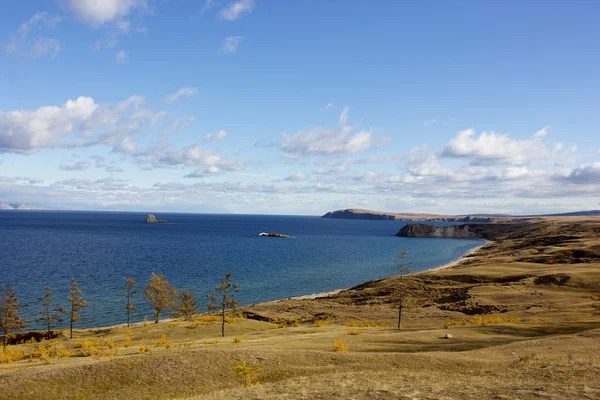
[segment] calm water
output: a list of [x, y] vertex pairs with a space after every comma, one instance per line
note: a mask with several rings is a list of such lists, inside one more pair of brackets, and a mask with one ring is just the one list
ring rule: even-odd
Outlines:
[[[23, 309], [23, 315], [32, 321], [37, 317], [43, 285], [48, 282], [53, 288], [55, 299], [65, 306], [71, 277], [76, 277], [89, 304], [85, 314], [86, 319], [79, 327], [110, 325], [124, 322], [125, 314], [124, 302], [117, 291], [122, 285], [122, 276], [132, 276], [138, 283], [137, 313], [133, 316], [137, 322], [146, 315], [151, 319], [151, 310], [143, 303], [142, 289], [152, 272], [163, 272], [174, 286], [196, 292], [202, 308], [206, 310], [205, 296], [232, 267], [234, 280], [240, 285], [238, 299], [242, 305], [350, 287], [365, 281], [392, 275], [396, 271], [392, 259], [398, 249], [406, 249], [416, 270], [426, 270], [454, 260], [482, 242], [477, 240], [402, 238], [393, 236], [404, 222], [325, 219], [315, 217], [193, 214], [161, 214], [156, 217], [169, 220], [170, 224], [150, 225], [144, 223], [145, 213], [39, 212], [0, 211], [0, 280], [12, 280], [21, 302], [28, 304]], [[296, 237], [292, 239], [258, 237], [259, 232], [280, 232]]]

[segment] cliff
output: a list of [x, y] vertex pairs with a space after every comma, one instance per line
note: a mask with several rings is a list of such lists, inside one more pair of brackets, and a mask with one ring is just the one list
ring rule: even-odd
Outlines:
[[470, 225], [459, 225], [441, 226], [422, 224], [407, 224], [399, 230], [396, 236], [409, 237], [421, 237], [444, 238], [456, 238], [477, 239], [481, 238], [480, 234], [474, 231]]
[[160, 220], [156, 218], [153, 214], [148, 214], [145, 220], [146, 223], [149, 224], [153, 224], [166, 223], [169, 221], [164, 220]]

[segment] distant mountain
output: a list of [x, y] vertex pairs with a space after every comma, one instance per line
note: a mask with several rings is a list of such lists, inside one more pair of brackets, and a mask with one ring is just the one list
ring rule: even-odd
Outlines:
[[355, 219], [384, 220], [413, 221], [446, 222], [507, 222], [517, 220], [535, 219], [541, 217], [596, 216], [600, 216], [600, 210], [595, 210], [553, 214], [535, 215], [523, 215], [519, 216], [506, 214], [477, 214], [455, 215], [424, 214], [422, 213], [400, 213], [380, 212], [361, 209], [344, 209], [326, 213], [322, 218]]
[[0, 210], [51, 210], [48, 208], [26, 204], [16, 204], [0, 203]]

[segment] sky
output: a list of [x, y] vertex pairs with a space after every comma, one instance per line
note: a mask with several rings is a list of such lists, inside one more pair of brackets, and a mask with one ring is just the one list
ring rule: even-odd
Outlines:
[[57, 209], [319, 215], [340, 208], [363, 208], [382, 211], [454, 214], [479, 213], [530, 214], [600, 209], [600, 1], [410, 1], [142, 0], [32, 0], [2, 2], [0, 16], [0, 203], [25, 203]]

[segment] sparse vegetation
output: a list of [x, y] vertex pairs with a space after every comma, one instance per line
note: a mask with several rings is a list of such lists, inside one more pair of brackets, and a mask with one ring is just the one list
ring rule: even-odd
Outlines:
[[10, 281], [6, 281], [4, 290], [0, 290], [0, 330], [3, 335], [3, 348], [6, 348], [9, 337], [15, 332], [25, 328], [25, 322], [21, 317], [19, 313], [21, 305], [14, 290]]
[[177, 294], [177, 290], [169, 283], [162, 273], [156, 274], [153, 272], [144, 291], [144, 296], [153, 309], [154, 315], [154, 323], [158, 324], [161, 312], [166, 312], [174, 306]]
[[235, 294], [240, 290], [237, 284], [231, 281], [232, 275], [231, 269], [227, 274], [226, 277], [221, 280], [221, 285], [215, 287], [215, 292], [207, 295], [209, 302], [208, 306], [209, 310], [220, 311], [222, 320], [221, 334], [224, 338], [225, 334], [226, 310], [231, 309], [234, 313], [237, 308], [237, 301], [235, 298]]
[[260, 383], [256, 380], [256, 376], [262, 371], [258, 368], [252, 366], [248, 364], [247, 360], [244, 360], [239, 364], [234, 365], [234, 372], [235, 376], [242, 378], [244, 387], [248, 387]]
[[336, 340], [333, 345], [332, 344], [331, 350], [335, 352], [344, 352], [349, 350], [349, 347], [346, 342], [340, 340]]
[[468, 319], [456, 320], [452, 320], [447, 322], [444, 326], [447, 327], [454, 326], [477, 325], [503, 324], [506, 323], [518, 323], [522, 320], [518, 317], [505, 317], [491, 316], [487, 317], [481, 316], [475, 316]]
[[397, 329], [401, 329], [402, 313], [404, 309], [408, 306], [412, 298], [412, 295], [405, 279], [405, 275], [412, 273], [412, 265], [408, 259], [408, 252], [405, 250], [399, 250], [394, 259], [400, 279], [398, 284], [394, 291], [394, 295], [396, 306], [398, 309]]
[[37, 321], [45, 325], [47, 329], [47, 338], [48, 340], [52, 339], [52, 327], [58, 325], [62, 324], [63, 320], [61, 316], [64, 312], [63, 308], [58, 307], [52, 297], [52, 293], [50, 285], [45, 285], [44, 290], [44, 297], [41, 298], [42, 311], [40, 313], [41, 317]]
[[174, 306], [175, 310], [171, 315], [175, 318], [180, 318], [186, 321], [190, 321], [198, 314], [199, 310], [195, 294], [187, 290], [183, 290], [179, 295], [177, 300]]
[[130, 314], [137, 311], [137, 310], [133, 302], [133, 300], [136, 296], [135, 284], [136, 284], [135, 280], [130, 277], [124, 277], [124, 287], [118, 291], [124, 296], [126, 301], [125, 306], [127, 314], [127, 327], [130, 327]]
[[316, 327], [322, 327], [330, 325], [334, 322], [333, 321], [329, 319], [318, 319], [314, 321], [313, 324]]
[[81, 313], [84, 308], [88, 306], [88, 302], [82, 298], [82, 292], [79, 288], [78, 282], [72, 277], [72, 282], [69, 291], [71, 295], [67, 298], [71, 304], [71, 308], [69, 312], [64, 313], [69, 316], [69, 326], [70, 334], [69, 338], [73, 340], [73, 325], [81, 319]]

